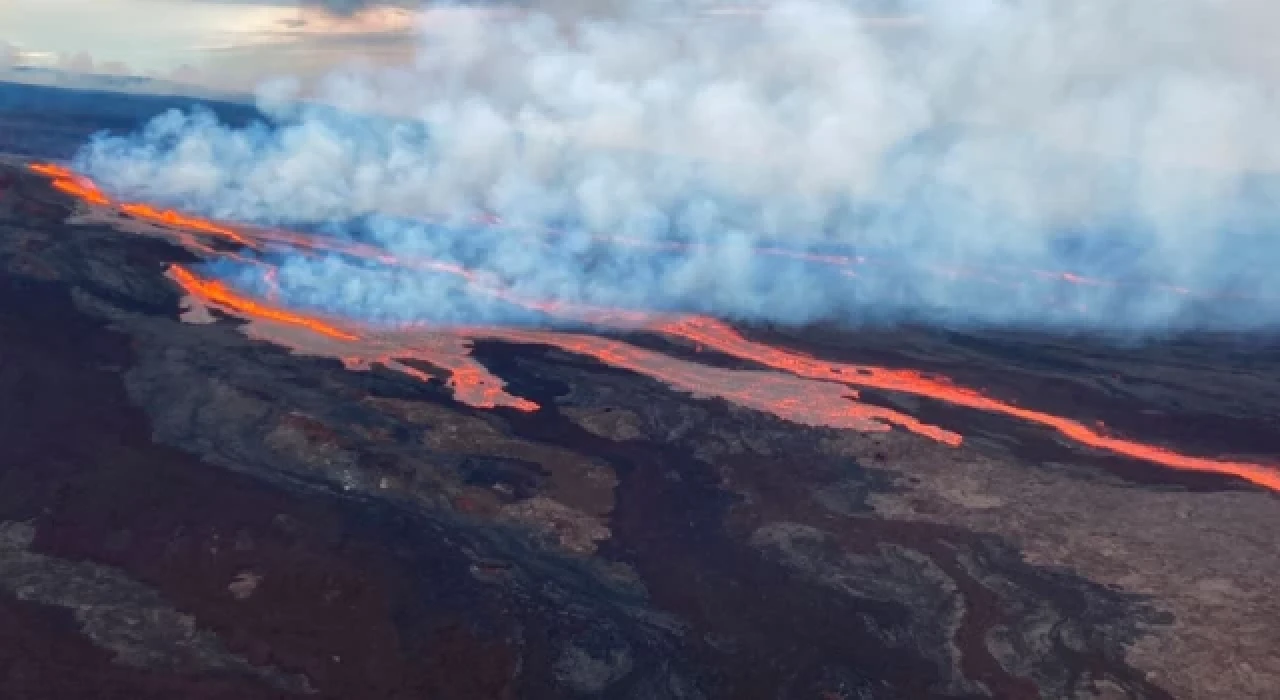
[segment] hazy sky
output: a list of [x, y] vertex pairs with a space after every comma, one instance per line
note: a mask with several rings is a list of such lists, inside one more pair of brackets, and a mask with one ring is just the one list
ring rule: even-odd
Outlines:
[[[419, 14], [419, 0], [376, 0], [377, 8], [339, 17], [317, 9], [326, 6], [340, 10], [369, 4], [364, 0], [0, 0], [0, 73], [11, 60], [81, 72], [144, 74], [227, 91], [248, 94], [270, 77], [301, 77], [303, 93], [312, 93], [319, 78], [348, 63], [413, 66], [416, 50], [470, 35], [465, 16], [503, 11], [439, 7]], [[1269, 105], [1280, 98], [1280, 44], [1271, 36], [1280, 16], [1278, 0], [1023, 0], [1007, 3], [979, 0], [914, 0], [909, 6], [930, 8], [950, 22], [1009, 4], [1038, 8], [1039, 21], [991, 35], [1009, 46], [975, 50], [982, 55], [1019, 51], [1019, 59], [1039, 62], [1022, 70], [1032, 76], [1023, 84], [1005, 86], [988, 101], [998, 110], [1024, 111], [1028, 98], [1061, 87], [1065, 94], [1079, 88], [1065, 85], [1066, 76], [1086, 82], [1125, 80], [1160, 93], [1182, 102], [1165, 110], [1190, 122], [1200, 119], [1239, 119], [1272, 122], [1278, 118]], [[526, 0], [520, 4], [574, 17], [635, 3], [640, 0]], [[1066, 115], [1057, 110], [1049, 113], [1063, 118], [1036, 130], [1054, 128], [1052, 139], [1074, 149], [1111, 149], [1095, 139], [1056, 125], [1083, 115]], [[889, 0], [837, 0], [837, 4], [883, 21], [906, 4]], [[971, 79], [999, 82], [1013, 67], [992, 60], [983, 73], [966, 73]], [[1197, 132], [1194, 141], [1211, 150], [1209, 142], [1241, 127]], [[673, 4], [725, 5], [752, 0], [677, 0]], [[393, 98], [416, 89], [400, 85], [382, 91]], [[1221, 100], [1196, 94], [1192, 88], [1231, 94]], [[1268, 169], [1280, 168], [1280, 150], [1266, 158]], [[1257, 161], [1261, 149], [1249, 147], [1239, 157]], [[883, 26], [894, 27], [909, 16], [899, 16]], [[1190, 72], [1204, 79], [1189, 87]]]
[[410, 44], [411, 14], [400, 9], [386, 9], [343, 20], [289, 3], [216, 0], [1, 0], [0, 5], [0, 41], [18, 48], [25, 63], [85, 67], [83, 55], [87, 53], [96, 69], [117, 72], [122, 63], [134, 72], [166, 76], [183, 66], [195, 67], [203, 77], [227, 84], [250, 84], [257, 78], [274, 73], [312, 73], [354, 56], [404, 55]]

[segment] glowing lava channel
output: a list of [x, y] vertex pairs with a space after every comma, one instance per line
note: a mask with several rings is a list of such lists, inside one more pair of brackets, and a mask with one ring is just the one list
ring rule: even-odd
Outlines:
[[[114, 203], [87, 178], [56, 164], [39, 163], [28, 166], [31, 170], [51, 178], [55, 188], [93, 205], [114, 208], [136, 219], [157, 225], [179, 227], [259, 250], [275, 245], [284, 245], [310, 250], [340, 253], [400, 266], [470, 275], [476, 273], [454, 266], [454, 270], [438, 269], [451, 264], [403, 257], [396, 258], [376, 246], [303, 235], [277, 229], [237, 227], [240, 231], [203, 219], [141, 203]], [[855, 267], [893, 267], [892, 263], [859, 255], [824, 254], [761, 244], [752, 250], [755, 254], [838, 268], [845, 277], [858, 278]], [[925, 264], [920, 269], [951, 280], [962, 280], [1016, 290], [1024, 288], [1025, 280], [1002, 277], [991, 270]], [[707, 251], [705, 242], [660, 241], [617, 235], [594, 235], [591, 240], [614, 246], [666, 252]], [[1074, 287], [1091, 288], [1128, 286], [1121, 282], [1088, 277], [1072, 273], [1034, 269], [1021, 275], [1040, 282], [1066, 283]], [[1145, 287], [1175, 295], [1209, 300], [1223, 298], [1174, 285], [1152, 284]], [[484, 215], [475, 218], [475, 222], [487, 226], [502, 226], [516, 230], [498, 216]], [[1043, 303], [1051, 307], [1086, 313], [1088, 308], [1079, 304], [1065, 305], [1047, 296]], [[548, 228], [527, 228], [520, 232], [547, 237], [562, 236], [564, 231]], [[1003, 269], [1004, 273], [1017, 274], [1017, 270]]]
[[504, 383], [471, 357], [470, 341], [466, 337], [440, 334], [430, 337], [417, 337], [415, 343], [372, 330], [356, 328], [341, 320], [329, 320], [288, 310], [271, 303], [252, 299], [230, 288], [222, 282], [202, 279], [183, 266], [170, 265], [169, 275], [189, 297], [188, 305], [214, 308], [250, 322], [246, 332], [250, 336], [284, 346], [303, 354], [340, 358], [348, 369], [366, 369], [377, 363], [422, 381], [429, 381], [434, 378], [431, 374], [405, 364], [403, 360], [419, 360], [448, 372], [448, 385], [459, 402], [479, 408], [509, 407], [524, 411], [538, 410], [538, 404], [509, 394], [503, 390]]
[[[776, 372], [728, 370], [700, 365], [620, 342], [590, 335], [503, 328], [424, 329], [411, 326], [386, 328], [364, 327], [344, 320], [329, 320], [280, 308], [245, 296], [216, 281], [201, 279], [182, 266], [172, 265], [169, 276], [196, 302], [250, 321], [250, 334], [307, 354], [341, 356], [349, 368], [367, 367], [375, 363], [426, 381], [432, 376], [405, 363], [412, 359], [449, 371], [449, 385], [460, 402], [480, 408], [504, 406], [526, 411], [537, 410], [537, 403], [505, 393], [503, 384], [470, 356], [473, 340], [485, 339], [517, 344], [541, 345], [596, 359], [602, 363], [656, 379], [676, 389], [704, 397], [715, 397], [801, 424], [872, 432], [887, 431], [893, 424], [950, 445], [960, 445], [961, 436], [886, 408], [857, 403], [858, 393], [843, 384], [810, 380]], [[290, 334], [290, 330], [303, 330], [302, 335]]]
[[1052, 429], [1076, 442], [1098, 449], [1180, 470], [1232, 475], [1280, 492], [1280, 471], [1272, 467], [1248, 462], [1220, 460], [1188, 456], [1163, 448], [1104, 435], [1078, 421], [1012, 405], [942, 379], [929, 378], [916, 371], [847, 364], [820, 360], [748, 340], [726, 324], [707, 317], [691, 317], [660, 323], [655, 330], [732, 356], [803, 377], [841, 381], [863, 387], [915, 395], [945, 402], [954, 405], [1012, 417]]
[[[273, 266], [217, 250], [190, 237], [190, 232], [261, 251], [276, 247], [338, 253], [373, 262], [459, 276], [480, 292], [549, 314], [631, 330], [646, 330], [769, 368], [777, 372], [725, 370], [689, 362], [619, 342], [591, 335], [504, 328], [380, 329], [293, 311], [243, 295], [220, 282], [201, 279], [182, 266], [171, 266], [170, 276], [196, 304], [214, 308], [249, 321], [249, 334], [306, 353], [342, 358], [348, 368], [367, 368], [376, 363], [427, 382], [435, 377], [404, 362], [415, 360], [448, 372], [450, 386], [459, 402], [482, 408], [505, 406], [528, 412], [539, 408], [534, 402], [507, 394], [501, 381], [470, 356], [475, 338], [549, 346], [647, 376], [694, 395], [716, 397], [802, 424], [882, 432], [893, 424], [951, 446], [961, 445], [962, 436], [889, 409], [857, 403], [858, 394], [850, 386], [909, 394], [1017, 419], [1049, 428], [1083, 445], [1178, 470], [1232, 475], [1280, 493], [1280, 470], [1256, 463], [1189, 456], [1168, 449], [1105, 435], [1077, 421], [1007, 403], [943, 379], [927, 377], [918, 372], [825, 361], [749, 340], [725, 323], [702, 316], [660, 317], [641, 312], [522, 299], [462, 266], [428, 259], [400, 259], [377, 247], [276, 230], [226, 226], [143, 204], [113, 203], [92, 182], [58, 165], [36, 164], [31, 169], [50, 178], [55, 188], [91, 205], [116, 208], [130, 216], [165, 227], [167, 235], [201, 255], [233, 257], [265, 268], [269, 290], [275, 287]], [[1035, 274], [1089, 286], [1108, 282], [1036, 270]], [[859, 260], [814, 257], [814, 262], [845, 264]]]

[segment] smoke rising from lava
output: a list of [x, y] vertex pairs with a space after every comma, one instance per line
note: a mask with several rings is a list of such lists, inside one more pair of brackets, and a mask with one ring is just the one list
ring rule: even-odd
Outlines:
[[[1090, 328], [1158, 331], [1184, 323], [1280, 326], [1280, 291], [1270, 271], [1280, 265], [1280, 244], [1271, 230], [1280, 144], [1273, 138], [1280, 102], [1267, 37], [1249, 34], [1276, 11], [1251, 0], [1227, 4], [1203, 0], [1042, 0], [908, 1], [909, 21], [872, 20], [849, 5], [821, 0], [782, 0], [753, 13], [717, 17], [673, 3], [612, 4], [606, 16], [567, 18], [563, 2], [514, 15], [429, 7], [420, 13], [421, 45], [415, 65], [395, 69], [350, 67], [321, 85], [321, 106], [295, 99], [297, 85], [285, 79], [263, 87], [260, 104], [276, 123], [236, 131], [203, 112], [163, 114], [139, 135], [98, 138], [78, 155], [77, 166], [113, 192], [230, 220], [327, 227], [378, 243], [397, 255], [422, 255], [484, 269], [522, 295], [562, 302], [682, 310], [781, 322], [927, 317], [955, 322], [1055, 324]], [[282, 268], [311, 305], [383, 317], [494, 322], [510, 311], [492, 306], [462, 313], [442, 286], [368, 274], [326, 258], [297, 256]], [[800, 259], [758, 254], [764, 248], [866, 255], [882, 263], [844, 277]], [[476, 216], [500, 217], [504, 227], [469, 226]], [[1099, 284], [1062, 284], [1071, 275], [1107, 281]], [[992, 282], [989, 270], [1022, 271]]]
[[[751, 341], [723, 322], [706, 316], [666, 316], [521, 298], [466, 267], [425, 258], [390, 256], [376, 246], [278, 229], [232, 227], [145, 204], [113, 201], [91, 181], [57, 164], [33, 163], [29, 169], [50, 179], [53, 188], [86, 205], [86, 215], [102, 215], [139, 233], [164, 236], [205, 260], [236, 261], [262, 298], [247, 295], [220, 281], [202, 279], [181, 265], [170, 265], [169, 277], [188, 294], [189, 321], [207, 322], [211, 307], [248, 321], [247, 334], [308, 354], [339, 357], [348, 369], [367, 369], [377, 364], [426, 383], [439, 376], [407, 363], [416, 360], [449, 374], [448, 385], [459, 402], [481, 408], [507, 407], [522, 411], [538, 411], [538, 403], [505, 392], [504, 382], [471, 356], [474, 339], [549, 346], [657, 379], [674, 388], [701, 396], [715, 396], [798, 423], [866, 431], [884, 431], [895, 425], [954, 447], [963, 443], [962, 435], [888, 408], [862, 404], [855, 386], [916, 395], [955, 405], [1011, 417], [1049, 428], [1081, 444], [1180, 470], [1230, 474], [1280, 492], [1280, 476], [1272, 465], [1197, 457], [1103, 433], [1070, 418], [1021, 407], [921, 372], [832, 362]], [[291, 249], [303, 257], [324, 253], [374, 266], [438, 273], [458, 280], [481, 297], [495, 298], [518, 308], [618, 330], [653, 333], [764, 367], [777, 373], [723, 369], [690, 362], [595, 335], [500, 327], [455, 327], [443, 329], [434, 324], [379, 324], [338, 316], [325, 317], [280, 306], [281, 267], [250, 254]], [[856, 262], [835, 256], [810, 257], [810, 263], [843, 266]], [[1097, 280], [1073, 279], [1073, 283], [1096, 286]], [[778, 249], [761, 248], [760, 255], [779, 255]]]

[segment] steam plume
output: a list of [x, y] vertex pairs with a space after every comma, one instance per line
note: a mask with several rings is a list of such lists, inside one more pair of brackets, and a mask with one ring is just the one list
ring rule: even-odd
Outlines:
[[382, 8], [417, 8], [424, 4], [419, 0], [296, 0], [296, 4], [305, 8], [315, 8], [338, 17], [350, 17], [368, 10], [376, 10]]
[[21, 54], [17, 47], [3, 40], [0, 40], [0, 71], [7, 70], [18, 64]]
[[[451, 259], [488, 270], [527, 295], [573, 302], [681, 309], [784, 322], [921, 316], [957, 322], [1058, 324], [1154, 332], [1187, 323], [1280, 326], [1279, 245], [1274, 229], [1280, 144], [1274, 137], [1280, 112], [1271, 42], [1250, 32], [1280, 13], [1260, 0], [1226, 4], [1207, 0], [906, 0], [892, 22], [828, 0], [783, 0], [750, 15], [716, 18], [684, 5], [656, 2], [619, 5], [586, 19], [559, 2], [513, 16], [438, 7], [424, 8], [416, 64], [398, 69], [349, 69], [330, 76], [318, 95], [324, 107], [298, 101], [295, 82], [277, 80], [260, 90], [261, 106], [276, 124], [233, 131], [203, 112], [163, 114], [139, 135], [98, 138], [80, 154], [78, 166], [110, 189], [232, 220], [337, 227], [341, 233], [371, 238], [395, 252]], [[510, 311], [473, 302], [461, 306], [440, 283], [372, 273], [339, 261], [297, 257], [284, 270], [306, 302], [369, 315], [475, 321], [500, 319]], [[762, 246], [812, 252], [852, 251], [877, 261], [852, 279], [795, 259], [758, 254]], [[501, 216], [504, 229], [466, 225], [477, 214]], [[561, 233], [546, 239], [518, 232], [549, 225]], [[1060, 285], [1062, 271], [1094, 282]], [[625, 237], [630, 244], [600, 243], [600, 235]]]

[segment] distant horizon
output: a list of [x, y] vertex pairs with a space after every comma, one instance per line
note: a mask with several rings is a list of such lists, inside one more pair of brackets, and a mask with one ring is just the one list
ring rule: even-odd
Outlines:
[[166, 78], [137, 74], [120, 74], [96, 72], [77, 72], [61, 68], [32, 65], [18, 65], [0, 69], [0, 84], [5, 84], [114, 93], [125, 95], [191, 97], [252, 104], [255, 99], [252, 91], [233, 91], [208, 88], [193, 82], [184, 82], [178, 78]]
[[[335, 18], [319, 10], [302, 8], [286, 2], [232, 3], [207, 0], [8, 0], [0, 6], [0, 71], [7, 63], [23, 67], [58, 68], [75, 73], [141, 76], [183, 82], [220, 90], [248, 90], [267, 77], [284, 74], [320, 75], [355, 57], [387, 50], [390, 43], [398, 53], [409, 55], [413, 11], [402, 9], [377, 10], [349, 18]], [[327, 40], [338, 35], [352, 39], [339, 47], [328, 45]], [[386, 42], [388, 36], [403, 36], [404, 42]]]
[[[262, 81], [285, 75], [315, 80], [353, 61], [385, 65], [411, 64], [427, 27], [442, 22], [448, 25], [457, 14], [509, 12], [520, 3], [489, 3], [448, 7], [432, 3], [373, 3], [348, 16], [337, 16], [317, 7], [286, 0], [6, 0], [0, 4], [0, 73], [9, 65], [36, 68], [56, 68], [75, 73], [107, 75], [136, 75], [191, 84], [210, 89], [250, 92]], [[706, 17], [726, 19], [753, 14], [770, 2], [715, 0], [699, 11]], [[913, 17], [870, 13], [866, 21], [892, 26], [913, 21]]]

